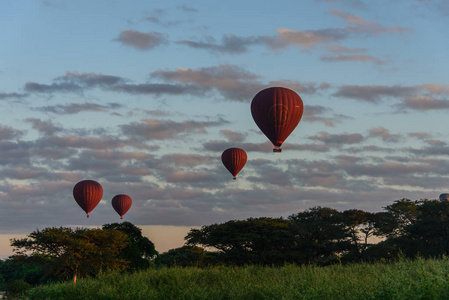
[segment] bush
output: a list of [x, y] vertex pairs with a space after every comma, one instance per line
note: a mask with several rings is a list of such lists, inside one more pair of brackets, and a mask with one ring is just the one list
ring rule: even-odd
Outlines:
[[7, 284], [6, 290], [8, 294], [15, 296], [22, 295], [32, 287], [30, 284], [23, 280], [13, 280]]

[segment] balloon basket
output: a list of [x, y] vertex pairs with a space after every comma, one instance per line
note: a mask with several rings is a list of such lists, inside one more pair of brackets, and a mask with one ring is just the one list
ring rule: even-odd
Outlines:
[[273, 152], [282, 152], [282, 149], [278, 147], [274, 148], [273, 147]]
[[233, 177], [233, 180], [236, 180], [236, 177]]

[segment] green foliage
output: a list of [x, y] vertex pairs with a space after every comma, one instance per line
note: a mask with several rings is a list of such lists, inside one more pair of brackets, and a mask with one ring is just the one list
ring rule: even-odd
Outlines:
[[295, 225], [297, 250], [301, 255], [301, 259], [297, 263], [313, 263], [326, 264], [331, 262], [336, 259], [337, 255], [346, 251], [350, 251], [352, 247], [351, 243], [349, 239], [351, 236], [342, 216], [337, 210], [329, 208], [314, 207], [307, 210], [288, 217]]
[[203, 248], [195, 246], [183, 246], [183, 247], [172, 249], [167, 252], [161, 254], [156, 258], [157, 265], [160, 265], [170, 267], [178, 266], [179, 267], [204, 267], [207, 263], [206, 252]]
[[123, 259], [127, 260], [129, 263], [128, 268], [131, 270], [147, 269], [150, 265], [150, 260], [154, 259], [158, 254], [153, 243], [146, 237], [142, 236], [142, 232], [141, 229], [129, 222], [123, 222], [121, 223], [117, 223], [107, 224], [103, 225], [103, 229], [111, 229], [120, 231], [124, 233], [128, 236], [128, 242], [126, 247], [121, 251], [120, 256]]
[[24, 295], [27, 291], [31, 289], [32, 287], [30, 284], [23, 280], [13, 280], [8, 283], [6, 287], [6, 291], [8, 295], [15, 296]]
[[5, 260], [0, 260], [0, 275], [3, 280], [0, 284], [0, 290], [4, 290], [8, 282], [15, 280], [23, 280], [33, 285], [41, 283], [45, 283], [49, 279], [45, 271], [42, 266], [38, 261], [29, 259], [30, 260], [25, 260], [11, 257]]
[[65, 279], [73, 277], [75, 282], [78, 275], [84, 276], [91, 275], [95, 275], [105, 270], [121, 270], [126, 268], [127, 261], [118, 258], [118, 254], [127, 244], [127, 235], [122, 232], [116, 230], [86, 229], [79, 228], [74, 230], [70, 228], [59, 227], [61, 228], [46, 228], [42, 230], [37, 230], [29, 234], [27, 238], [21, 239], [12, 239], [11, 244], [16, 255], [11, 259], [28, 263], [36, 262], [42, 266], [50, 274]]
[[243, 221], [231, 221], [221, 224], [216, 224], [204, 226], [200, 229], [192, 229], [185, 238], [187, 246], [203, 245], [201, 246], [217, 248], [220, 252], [220, 260], [227, 264], [242, 265], [249, 264], [280, 265], [292, 260], [296, 254], [293, 241], [294, 239], [294, 223], [290, 221], [282, 219], [264, 218], [251, 218]]
[[414, 201], [404, 198], [394, 202], [392, 205], [385, 207], [385, 210], [393, 216], [393, 218], [389, 218], [390, 222], [383, 223], [383, 230], [387, 233], [389, 237], [394, 237], [403, 236], [406, 232], [406, 228], [414, 223], [420, 213], [419, 208], [420, 201]]
[[96, 279], [86, 278], [79, 281], [77, 285], [66, 283], [53, 284], [35, 288], [28, 293], [29, 299], [101, 299], [219, 299], [364, 299], [446, 299], [449, 288], [449, 259], [427, 260], [419, 258], [414, 260], [403, 260], [390, 264], [377, 263], [373, 264], [364, 263], [340, 266], [336, 265], [324, 267], [287, 265], [279, 268], [258, 266], [209, 268], [173, 268], [153, 269], [125, 274], [114, 272], [100, 275]]

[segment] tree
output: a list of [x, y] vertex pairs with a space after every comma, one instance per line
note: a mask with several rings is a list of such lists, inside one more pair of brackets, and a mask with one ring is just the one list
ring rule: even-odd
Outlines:
[[[386, 222], [382, 224], [383, 226], [383, 232], [388, 233], [388, 237], [398, 237], [406, 234], [406, 227], [412, 225], [416, 220], [420, 212], [418, 208], [419, 204], [419, 201], [414, 201], [405, 198], [397, 200], [391, 205], [385, 207], [385, 210], [394, 216], [390, 219], [390, 223]], [[388, 221], [386, 218], [384, 221]]]
[[3, 277], [3, 282], [0, 281], [0, 290], [4, 290], [8, 282], [15, 280], [22, 280], [34, 285], [41, 283], [45, 283], [47, 279], [51, 279], [46, 275], [46, 273], [39, 261], [35, 261], [27, 260], [27, 261], [16, 259], [10, 257], [4, 260], [0, 260], [0, 279]]
[[295, 257], [294, 244], [294, 224], [290, 221], [282, 219], [266, 218], [251, 218], [243, 221], [237, 221], [233, 220], [222, 224], [213, 224], [208, 226], [204, 226], [200, 229], [192, 229], [185, 238], [187, 240], [186, 245], [191, 246], [201, 245], [207, 247], [217, 248], [224, 263], [238, 265], [252, 264], [275, 265], [281, 265], [288, 261], [293, 262]]
[[295, 241], [297, 250], [302, 256], [300, 263], [311, 263], [326, 264], [338, 259], [341, 254], [351, 250], [351, 242], [349, 241], [350, 233], [344, 223], [344, 220], [341, 213], [336, 210], [331, 208], [314, 207], [305, 211], [290, 216], [287, 218], [295, 224]]
[[407, 240], [406, 246], [403, 250], [406, 255], [411, 256], [419, 255], [425, 257], [437, 257], [445, 255], [449, 255], [449, 202], [441, 202], [437, 200], [421, 200], [417, 208], [419, 212], [414, 222], [405, 228], [405, 236]]
[[142, 236], [142, 230], [131, 223], [124, 221], [126, 222], [107, 224], [103, 225], [103, 229], [108, 229], [118, 230], [126, 234], [128, 238], [127, 241], [127, 246], [120, 252], [120, 257], [130, 262], [128, 266], [130, 270], [147, 269], [150, 265], [150, 260], [154, 259], [158, 254], [153, 243], [146, 237]]
[[122, 232], [115, 230], [89, 229], [78, 228], [74, 230], [70, 228], [66, 228], [62, 227], [58, 228], [53, 227], [35, 231], [29, 234], [27, 238], [21, 239], [11, 239], [11, 245], [15, 254], [13, 259], [32, 260], [39, 260], [50, 273], [65, 278], [72, 277], [75, 284], [78, 275], [95, 275], [104, 270], [112, 269], [117, 270], [125, 269], [127, 264], [125, 260], [118, 258], [118, 254], [127, 244], [127, 235]]
[[167, 252], [160, 254], [157, 258], [157, 263], [164, 266], [172, 267], [176, 266], [187, 267], [201, 267], [205, 264], [207, 252], [203, 248], [195, 246], [184, 246], [174, 249], [172, 249]]

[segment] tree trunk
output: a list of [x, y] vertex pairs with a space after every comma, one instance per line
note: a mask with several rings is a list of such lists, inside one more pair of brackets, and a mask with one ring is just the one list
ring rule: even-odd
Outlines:
[[77, 276], [78, 264], [75, 268], [74, 273], [74, 277], [73, 278], [74, 284], [76, 284], [77, 278]]

